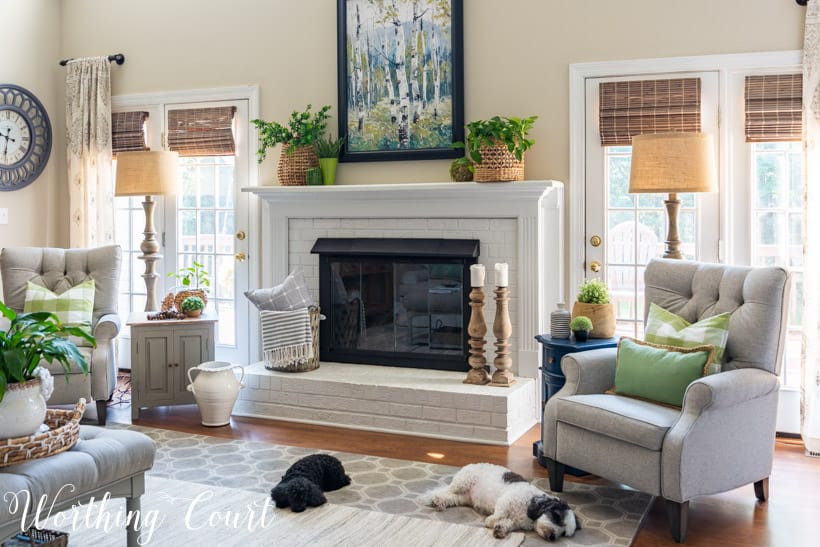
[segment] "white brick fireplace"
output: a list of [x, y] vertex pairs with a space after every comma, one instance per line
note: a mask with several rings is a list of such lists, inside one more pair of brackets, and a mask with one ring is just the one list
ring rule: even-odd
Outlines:
[[[487, 267], [488, 363], [493, 357], [492, 321], [494, 312], [491, 289], [493, 267], [496, 262], [507, 262], [510, 268], [510, 311], [512, 326], [513, 370], [529, 394], [524, 398], [532, 409], [521, 418], [531, 426], [539, 413], [538, 379], [539, 348], [533, 336], [546, 331], [549, 313], [563, 297], [563, 185], [554, 181], [528, 181], [511, 183], [440, 183], [342, 186], [264, 186], [243, 189], [260, 197], [262, 209], [262, 232], [259, 242], [262, 287], [276, 285], [295, 267], [301, 268], [318, 302], [318, 256], [309, 252], [318, 237], [364, 237], [480, 239], [479, 262]], [[451, 438], [483, 437], [478, 432], [447, 435], [456, 428], [443, 425], [430, 428], [408, 422], [387, 427], [387, 419], [368, 419], [366, 413], [355, 418], [334, 420], [350, 426]], [[276, 381], [276, 375], [256, 366], [251, 369], [265, 377], [248, 380], [253, 386], [237, 404], [235, 414], [264, 415], [264, 402], [272, 404], [275, 394], [250, 392], [284, 384], [292, 387], [300, 382]], [[496, 418], [497, 425], [505, 424], [506, 436], [497, 433], [484, 436], [486, 441], [508, 443], [526, 425]], [[505, 388], [471, 386], [488, 392], [497, 400]], [[280, 412], [269, 417], [294, 420], [293, 412]], [[329, 419], [326, 412], [322, 417], [306, 418], [301, 421], [320, 422]], [[314, 386], [307, 391], [328, 394], [328, 390]], [[506, 406], [511, 413], [522, 414], [512, 403]], [[496, 401], [493, 408], [503, 413], [504, 403]], [[478, 409], [477, 405], [465, 404], [465, 411]], [[420, 408], [418, 418], [431, 414]], [[332, 367], [335, 363], [322, 363], [322, 367]]]

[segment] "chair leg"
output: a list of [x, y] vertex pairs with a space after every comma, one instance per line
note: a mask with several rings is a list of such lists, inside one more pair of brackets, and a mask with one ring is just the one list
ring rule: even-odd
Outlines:
[[767, 501], [769, 494], [769, 478], [767, 477], [754, 483], [754, 488], [757, 499], [763, 502]]
[[96, 400], [96, 406], [98, 421], [98, 425], [102, 426], [106, 426], [107, 410], [107, 401], [103, 400]]
[[546, 464], [550, 486], [550, 489], [555, 492], [562, 492], [564, 479], [565, 465], [555, 460], [548, 458], [543, 458], [546, 460]]
[[684, 542], [687, 536], [688, 520], [688, 513], [689, 503], [688, 501], [680, 503], [664, 499], [672, 537], [676, 543], [680, 543]]

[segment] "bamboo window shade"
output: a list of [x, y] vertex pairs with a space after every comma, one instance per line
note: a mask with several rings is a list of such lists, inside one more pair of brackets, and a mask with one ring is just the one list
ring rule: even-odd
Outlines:
[[629, 146], [633, 136], [647, 133], [682, 132], [701, 132], [701, 82], [700, 78], [681, 78], [675, 79], [603, 82], [599, 88], [599, 127], [602, 146]]
[[149, 150], [146, 141], [145, 123], [149, 116], [149, 112], [137, 111], [130, 112], [116, 112], [112, 113], [112, 152], [115, 156], [118, 152], [145, 151]]
[[170, 150], [178, 152], [180, 156], [226, 156], [235, 154], [235, 143], [233, 133], [233, 120], [236, 108], [231, 107], [218, 107], [170, 110], [168, 114], [168, 145]]
[[803, 76], [799, 74], [767, 75], [747, 76], [745, 80], [745, 124], [746, 142], [800, 141], [802, 137], [802, 96]]

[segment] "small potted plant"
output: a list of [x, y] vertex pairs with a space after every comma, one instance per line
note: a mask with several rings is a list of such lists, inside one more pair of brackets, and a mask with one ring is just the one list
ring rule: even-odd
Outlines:
[[197, 296], [187, 296], [181, 303], [181, 310], [187, 317], [191, 318], [200, 316], [205, 307], [205, 303], [203, 299]]
[[608, 286], [600, 279], [595, 279], [587, 279], [579, 285], [575, 303], [572, 310], [572, 317], [585, 316], [590, 318], [595, 326], [588, 335], [592, 338], [609, 338], [615, 335], [616, 322], [614, 306], [610, 302]]
[[209, 274], [201, 263], [194, 261], [191, 266], [183, 267], [176, 272], [172, 272], [167, 275], [170, 277], [174, 277], [179, 281], [179, 285], [183, 288], [175, 293], [174, 303], [177, 310], [182, 311], [181, 306], [183, 300], [190, 296], [197, 296], [202, 299], [204, 304], [207, 304], [207, 296], [210, 286]]
[[87, 340], [95, 347], [96, 339], [79, 326], [71, 326], [61, 323], [57, 316], [50, 312], [37, 312], [18, 314], [0, 301], [0, 312], [9, 322], [5, 330], [0, 329], [0, 439], [25, 436], [35, 433], [43, 422], [46, 410], [45, 400], [49, 397], [53, 388], [53, 381], [47, 369], [39, 365], [43, 361], [48, 363], [59, 362], [66, 374], [66, 382], [73, 363], [84, 374], [88, 374], [88, 365], [85, 359], [69, 336], [75, 336]]
[[452, 146], [466, 148], [468, 158], [475, 164], [473, 180], [477, 182], [504, 182], [524, 179], [524, 153], [534, 144], [534, 140], [527, 138], [529, 132], [538, 116], [524, 118], [495, 116], [487, 120], [476, 120], [465, 125], [468, 132], [465, 143], [457, 142]]
[[259, 131], [259, 148], [257, 153], [259, 164], [265, 159], [267, 150], [279, 144], [283, 145], [281, 150], [277, 174], [280, 183], [284, 185], [305, 185], [305, 171], [312, 167], [319, 167], [315, 144], [324, 133], [329, 117], [328, 112], [331, 107], [327, 104], [315, 113], [310, 112], [312, 107], [309, 103], [303, 112], [293, 111], [286, 125], [275, 122], [267, 122], [258, 118], [251, 121]]
[[576, 342], [586, 342], [590, 333], [593, 329], [593, 323], [587, 316], [576, 316], [570, 323], [570, 328], [574, 334]]
[[333, 185], [339, 157], [344, 141], [344, 137], [335, 140], [330, 137], [321, 137], [316, 142], [316, 149], [319, 160], [319, 165], [322, 171], [323, 183], [326, 185]]
[[450, 179], [455, 182], [468, 182], [473, 180], [474, 172], [475, 167], [471, 159], [465, 156], [457, 159], [452, 162], [449, 169]]

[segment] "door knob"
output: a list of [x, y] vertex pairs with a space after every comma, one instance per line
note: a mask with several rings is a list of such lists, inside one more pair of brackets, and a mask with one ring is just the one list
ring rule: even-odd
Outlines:
[[245, 261], [247, 257], [245, 253], [243, 252], [237, 252], [235, 255], [235, 257], [236, 261], [241, 262]]
[[246, 234], [244, 231], [240, 230], [241, 231], [237, 232], [235, 237], [240, 241], [245, 240], [246, 236]]
[[602, 264], [598, 261], [592, 261], [590, 264], [590, 270], [595, 273], [600, 272]]
[[594, 247], [598, 247], [601, 245], [602, 241], [601, 237], [597, 235], [593, 235], [590, 239], [590, 244]]

